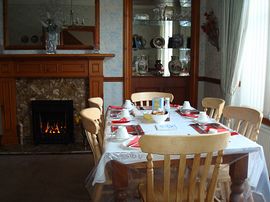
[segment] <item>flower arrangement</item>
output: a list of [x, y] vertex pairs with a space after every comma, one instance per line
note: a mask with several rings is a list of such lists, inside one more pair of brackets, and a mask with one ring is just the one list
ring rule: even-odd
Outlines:
[[202, 24], [201, 29], [202, 27], [203, 32], [206, 33], [208, 40], [214, 47], [216, 47], [217, 51], [219, 51], [220, 47], [219, 46], [219, 30], [218, 25], [217, 18], [212, 10], [207, 13], [206, 11], [204, 15], [206, 19], [206, 22]]
[[51, 13], [47, 12], [47, 16], [46, 20], [41, 20], [41, 23], [46, 32], [60, 32], [61, 26], [62, 25], [58, 25], [58, 24], [53, 18], [52, 19], [50, 14]]

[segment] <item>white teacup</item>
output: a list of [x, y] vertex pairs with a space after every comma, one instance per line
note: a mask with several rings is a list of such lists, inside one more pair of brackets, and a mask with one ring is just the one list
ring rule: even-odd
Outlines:
[[132, 109], [134, 106], [134, 104], [130, 101], [132, 100], [125, 100], [125, 103], [123, 105], [124, 108], [128, 109]]
[[117, 139], [128, 139], [129, 137], [128, 131], [127, 131], [126, 127], [122, 126], [119, 126], [115, 133], [116, 140]]
[[191, 106], [189, 101], [184, 101], [183, 104], [183, 109], [191, 109]]
[[120, 117], [123, 118], [130, 118], [130, 113], [128, 109], [123, 109], [121, 112]]
[[205, 111], [201, 111], [199, 114], [198, 119], [197, 117], [197, 121], [202, 122], [207, 122], [208, 121], [208, 117]]

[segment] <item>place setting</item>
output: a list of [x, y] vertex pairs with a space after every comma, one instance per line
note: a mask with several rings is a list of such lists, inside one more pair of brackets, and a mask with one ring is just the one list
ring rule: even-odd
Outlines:
[[112, 121], [111, 119], [111, 123], [114, 124], [120, 124], [129, 123], [132, 119], [133, 121], [133, 117], [131, 115], [129, 110], [128, 109], [124, 109], [120, 111], [117, 115], [117, 116], [114, 117]]
[[181, 108], [176, 111], [176, 112], [183, 117], [190, 118], [198, 118], [199, 111], [191, 106], [190, 102], [188, 101], [184, 101], [182, 107], [179, 107]]
[[196, 122], [194, 124], [190, 124], [191, 127], [195, 129], [195, 130], [201, 134], [206, 134], [206, 133], [210, 134], [214, 134], [216, 133], [230, 131], [231, 135], [237, 135], [238, 133], [227, 128], [221, 124], [216, 122], [212, 119], [210, 119], [206, 113], [206, 112], [203, 111], [199, 113], [198, 118], [196, 118], [192, 121]]
[[140, 147], [138, 142], [141, 136], [145, 134], [140, 126], [141, 125], [128, 125], [126, 126], [111, 126], [112, 134], [111, 132], [111, 137], [108, 138], [108, 141], [117, 142], [121, 142], [120, 146], [124, 148], [125, 149], [139, 149]]
[[132, 137], [132, 135], [128, 133], [128, 131], [126, 127], [124, 126], [117, 126], [117, 128], [114, 128], [114, 129], [111, 134], [111, 136], [107, 139], [110, 141], [117, 142], [126, 140]]

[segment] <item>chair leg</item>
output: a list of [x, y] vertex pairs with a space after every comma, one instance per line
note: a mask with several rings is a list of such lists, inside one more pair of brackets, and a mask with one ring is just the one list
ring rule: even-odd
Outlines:
[[230, 191], [231, 193], [230, 188], [230, 181], [225, 181], [227, 182], [223, 182], [225, 193], [225, 197], [226, 201], [229, 201], [230, 197]]
[[100, 202], [101, 196], [102, 196], [102, 192], [104, 184], [98, 183], [97, 182], [94, 186], [94, 188], [91, 195], [91, 198], [93, 202]]

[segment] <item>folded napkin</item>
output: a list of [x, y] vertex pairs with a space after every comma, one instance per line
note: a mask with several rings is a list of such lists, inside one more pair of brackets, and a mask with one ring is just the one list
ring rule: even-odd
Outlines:
[[112, 122], [113, 124], [126, 123], [131, 122], [126, 118], [122, 118], [119, 120], [113, 120]]
[[231, 136], [238, 135], [239, 135], [239, 133], [235, 131], [232, 131], [231, 134]]
[[208, 132], [209, 132], [210, 129], [214, 129], [218, 131], [216, 132], [224, 132], [229, 130], [225, 128], [220, 128], [222, 127], [218, 128], [209, 126], [205, 126], [205, 131]]
[[127, 147], [140, 147], [139, 142], [139, 140], [141, 136], [134, 136], [136, 137], [132, 139], [127, 145]]
[[122, 110], [124, 108], [120, 106], [116, 106], [110, 105], [109, 108], [111, 109], [115, 109]]

